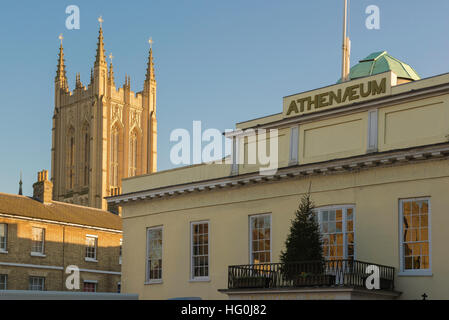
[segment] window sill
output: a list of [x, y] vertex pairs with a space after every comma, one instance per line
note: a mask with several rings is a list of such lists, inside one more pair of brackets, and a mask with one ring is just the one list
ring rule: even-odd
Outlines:
[[85, 261], [88, 262], [93, 262], [97, 263], [99, 261], [97, 259], [89, 258], [85, 257]]
[[194, 278], [189, 280], [189, 282], [193, 283], [198, 282], [209, 282], [211, 281], [209, 277], [205, 278]]
[[421, 277], [432, 277], [433, 275], [432, 271], [430, 270], [422, 270], [417, 271], [400, 271], [398, 274], [398, 276], [403, 277], [414, 277], [412, 276]]
[[163, 282], [162, 280], [149, 280], [151, 281], [147, 281], [143, 284], [147, 285], [160, 284], [164, 283]]
[[36, 257], [46, 257], [46, 255], [42, 253], [36, 252], [31, 252], [30, 255]]
[[8, 254], [8, 251], [6, 250], [0, 249], [0, 254]]

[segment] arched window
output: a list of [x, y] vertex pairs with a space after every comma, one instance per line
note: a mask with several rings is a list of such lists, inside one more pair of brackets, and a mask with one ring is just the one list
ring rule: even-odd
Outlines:
[[89, 174], [90, 154], [90, 142], [89, 127], [90, 126], [86, 125], [83, 131], [84, 145], [84, 166], [83, 170], [84, 170], [83, 174], [84, 178], [84, 185], [88, 186], [89, 182]]
[[75, 131], [73, 127], [72, 126], [69, 130], [68, 136], [67, 155], [67, 185], [69, 189], [73, 189], [75, 184]]
[[118, 163], [119, 155], [119, 131], [117, 127], [113, 127], [112, 131], [111, 132], [111, 141], [110, 174], [110, 186], [113, 187], [118, 187], [119, 161]]
[[129, 158], [129, 177], [135, 176], [137, 172], [137, 150], [138, 142], [137, 133], [134, 131], [131, 135], [130, 140], [129, 153], [130, 151]]

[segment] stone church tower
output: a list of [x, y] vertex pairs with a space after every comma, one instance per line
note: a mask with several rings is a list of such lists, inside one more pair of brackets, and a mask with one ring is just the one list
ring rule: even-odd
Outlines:
[[76, 75], [76, 86], [72, 92], [68, 87], [62, 42], [62, 36], [55, 82], [55, 105], [52, 129], [52, 162], [51, 173], [53, 185], [53, 200], [67, 202], [97, 208], [108, 209], [104, 197], [121, 194], [121, 179], [128, 177], [155, 172], [157, 167], [156, 83], [151, 45], [151, 41], [145, 81], [141, 92], [135, 93], [130, 90], [130, 78], [126, 77], [125, 84], [117, 89], [115, 85], [112, 59], [108, 69], [103, 39], [103, 31], [100, 25], [95, 63], [91, 73], [90, 82], [87, 87], [81, 83], [79, 74]]

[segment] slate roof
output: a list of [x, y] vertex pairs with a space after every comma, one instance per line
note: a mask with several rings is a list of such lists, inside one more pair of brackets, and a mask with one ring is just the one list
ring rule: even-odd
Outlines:
[[58, 222], [82, 225], [122, 231], [122, 220], [120, 216], [103, 210], [55, 201], [45, 204], [26, 196], [11, 194], [0, 193], [0, 213], [21, 217], [40, 219]]

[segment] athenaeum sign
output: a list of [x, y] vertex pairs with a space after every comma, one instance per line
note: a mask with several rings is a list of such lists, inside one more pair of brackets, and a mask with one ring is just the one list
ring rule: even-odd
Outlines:
[[391, 86], [397, 83], [396, 77], [393, 73], [389, 72], [378, 75], [357, 80], [351, 81], [336, 85], [283, 98], [284, 102], [283, 111], [284, 117], [290, 117], [342, 106], [380, 97], [391, 93]]

